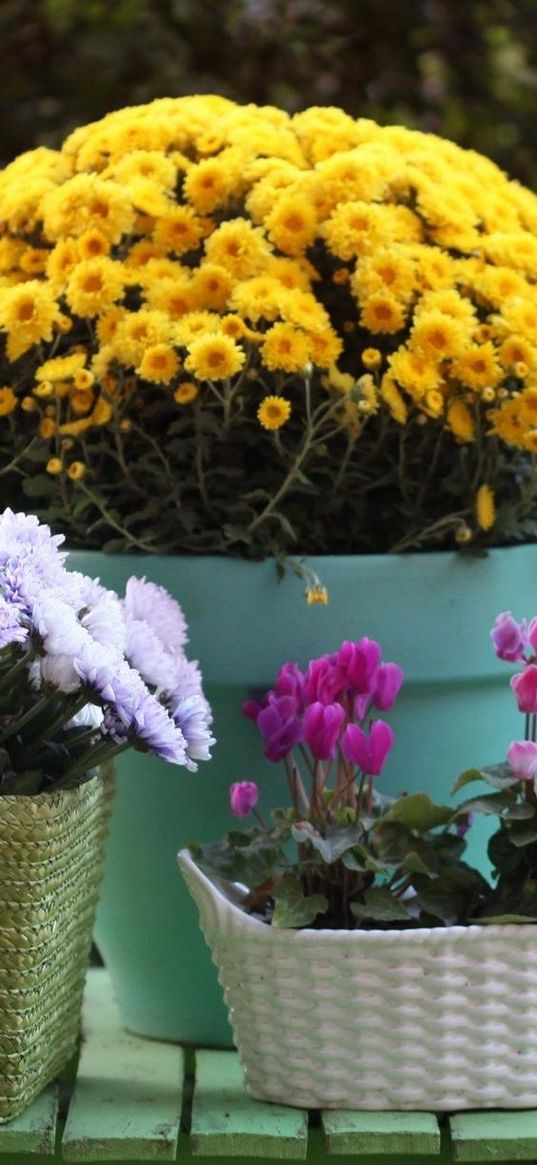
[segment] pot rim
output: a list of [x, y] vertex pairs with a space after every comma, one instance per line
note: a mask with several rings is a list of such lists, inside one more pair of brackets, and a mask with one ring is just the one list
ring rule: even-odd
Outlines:
[[471, 943], [481, 937], [491, 939], [509, 937], [527, 939], [532, 931], [537, 941], [537, 923], [508, 923], [484, 925], [472, 924], [467, 926], [457, 925], [441, 927], [375, 929], [367, 930], [330, 929], [305, 927], [300, 929], [274, 929], [266, 923], [246, 913], [233, 897], [225, 892], [225, 883], [213, 880], [206, 875], [192, 857], [189, 848], [185, 847], [177, 855], [178, 864], [186, 879], [197, 882], [201, 891], [216, 900], [241, 927], [267, 942], [284, 939], [290, 943], [313, 941], [320, 943], [334, 942], [359, 944], [380, 943], [397, 943], [403, 940], [419, 945], [428, 944], [441, 946], [466, 937]]

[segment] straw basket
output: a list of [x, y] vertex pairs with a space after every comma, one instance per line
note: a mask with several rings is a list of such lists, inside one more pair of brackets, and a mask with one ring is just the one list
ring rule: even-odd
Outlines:
[[81, 1003], [102, 866], [104, 845], [113, 785], [110, 775], [96, 775], [80, 787], [30, 796], [0, 795], [0, 1122], [18, 1115], [62, 1068], [75, 1048], [79, 1029]]
[[256, 1098], [302, 1107], [430, 1111], [490, 1108], [537, 1108], [537, 925], [460, 926], [401, 930], [288, 930], [274, 928], [249, 915], [239, 906], [240, 888], [213, 884], [184, 849], [178, 857], [182, 872], [200, 912], [202, 928], [218, 969], [249, 1093]]

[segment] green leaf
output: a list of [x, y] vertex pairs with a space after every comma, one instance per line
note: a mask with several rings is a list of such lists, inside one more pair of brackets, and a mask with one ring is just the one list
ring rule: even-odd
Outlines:
[[22, 483], [23, 492], [28, 498], [51, 497], [57, 492], [57, 484], [51, 475], [45, 474], [38, 474], [31, 477], [25, 478]]
[[198, 845], [191, 847], [194, 858], [203, 870], [226, 880], [240, 882], [252, 889], [262, 885], [272, 877], [285, 858], [280, 845], [261, 834], [234, 831], [223, 841], [205, 845]]
[[437, 917], [448, 925], [465, 922], [470, 909], [475, 910], [480, 903], [481, 897], [488, 888], [482, 877], [474, 870], [461, 864], [460, 866], [446, 869], [435, 879], [426, 881], [419, 875], [414, 879], [414, 886], [416, 890], [420, 907], [428, 913]]
[[537, 916], [513, 914], [507, 914], [499, 915], [483, 916], [476, 918], [468, 919], [469, 923], [480, 925], [503, 924], [509, 924], [513, 923], [520, 924], [524, 923], [537, 922]]
[[452, 794], [454, 794], [467, 785], [474, 782], [482, 780], [482, 775], [480, 770], [476, 768], [470, 768], [472, 769], [465, 770], [455, 781], [452, 788]]
[[487, 850], [490, 861], [497, 875], [513, 873], [520, 865], [523, 860], [522, 856], [517, 849], [513, 837], [516, 827], [507, 828], [502, 825], [489, 839]]
[[495, 815], [503, 817], [508, 810], [512, 810], [516, 803], [516, 797], [507, 791], [490, 794], [484, 794], [468, 800], [461, 803], [452, 815], [453, 820], [462, 815], [471, 812], [477, 812], [486, 815]]
[[423, 793], [407, 794], [399, 798], [393, 803], [387, 814], [387, 819], [396, 820], [421, 833], [426, 832], [431, 829], [444, 824], [451, 820], [453, 813], [452, 808], [436, 805], [427, 794]]
[[374, 858], [382, 864], [386, 864], [391, 867], [400, 865], [408, 853], [415, 849], [415, 838], [410, 828], [399, 821], [391, 820], [386, 816], [375, 823], [371, 834], [371, 838]]
[[320, 894], [305, 896], [300, 881], [293, 875], [285, 875], [279, 882], [274, 894], [275, 906], [272, 921], [273, 926], [283, 928], [291, 928], [307, 926], [314, 921], [317, 916], [326, 912], [328, 908], [328, 901], [326, 897]]
[[406, 873], [422, 873], [431, 878], [435, 872], [434, 867], [432, 870], [419, 855], [416, 851], [410, 851], [405, 857], [402, 864], [402, 871]]
[[329, 827], [325, 836], [321, 836], [308, 822], [294, 824], [291, 831], [294, 839], [300, 843], [309, 842], [313, 848], [327, 864], [332, 864], [340, 859], [345, 852], [357, 844], [362, 836], [362, 829], [356, 824]]
[[376, 861], [364, 844], [357, 844], [351, 849], [345, 852], [342, 858], [343, 865], [349, 870], [362, 873], [367, 871], [377, 874], [385, 874], [389, 873], [389, 867]]
[[387, 886], [373, 886], [364, 893], [364, 903], [351, 902], [351, 910], [355, 918], [386, 922], [407, 920], [411, 917], [403, 902], [392, 894]]
[[519, 778], [514, 775], [512, 770], [506, 762], [502, 762], [497, 764], [483, 767], [480, 771], [483, 780], [496, 789], [507, 789], [518, 785], [520, 782]]

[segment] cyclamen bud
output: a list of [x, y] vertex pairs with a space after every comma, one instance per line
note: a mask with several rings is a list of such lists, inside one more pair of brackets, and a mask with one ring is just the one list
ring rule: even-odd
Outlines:
[[257, 803], [259, 795], [259, 791], [257, 786], [254, 782], [246, 781], [232, 784], [229, 791], [230, 805], [232, 811], [235, 816], [241, 818], [248, 816], [251, 812]]
[[532, 741], [526, 740], [518, 742], [512, 742], [507, 753], [507, 761], [514, 775], [521, 780], [532, 780], [535, 776], [537, 772], [537, 744]]
[[529, 714], [533, 714], [537, 713], [537, 666], [531, 663], [523, 672], [513, 676], [510, 682], [516, 697], [519, 710], [524, 713]]

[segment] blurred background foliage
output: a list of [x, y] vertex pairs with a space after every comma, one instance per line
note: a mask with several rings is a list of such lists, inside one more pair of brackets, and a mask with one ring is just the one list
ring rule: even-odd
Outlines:
[[357, 116], [371, 117], [383, 124], [397, 122], [438, 133], [487, 154], [524, 183], [537, 188], [537, 25], [535, 0], [394, 0], [386, 5], [374, 0], [0, 0], [1, 162], [39, 144], [58, 144], [73, 126], [98, 118], [108, 110], [162, 96], [215, 91], [241, 102], [271, 103], [293, 112], [311, 104], [334, 104]]

